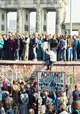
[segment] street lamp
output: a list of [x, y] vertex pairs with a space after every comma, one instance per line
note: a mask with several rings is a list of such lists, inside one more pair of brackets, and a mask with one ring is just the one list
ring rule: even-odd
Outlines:
[[70, 0], [70, 35], [72, 35], [72, 0]]

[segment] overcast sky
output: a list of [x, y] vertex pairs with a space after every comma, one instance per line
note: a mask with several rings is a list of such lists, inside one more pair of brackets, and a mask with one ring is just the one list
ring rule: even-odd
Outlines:
[[[80, 0], [72, 0], [72, 22], [80, 22]], [[52, 33], [53, 32], [54, 34], [55, 30], [55, 25], [54, 27], [55, 23], [55, 19], [56, 13], [54, 12], [49, 12], [48, 15], [48, 20], [47, 25], [48, 23], [47, 27], [48, 25], [48, 32]], [[71, 4], [68, 4], [66, 7], [66, 22], [70, 22], [70, 5]], [[30, 19], [32, 20], [30, 20], [31, 22], [31, 27], [34, 28], [35, 26], [35, 22], [34, 24], [36, 17], [35, 16], [36, 14], [35, 13], [31, 13], [31, 17], [34, 17]], [[10, 20], [11, 20], [15, 19], [16, 21], [16, 13], [9, 13], [9, 15], [8, 15]], [[70, 0], [69, 1], [69, 3], [70, 3]], [[53, 25], [53, 26], [52, 27], [52, 25]]]
[[[75, 22], [80, 22], [80, 0], [71, 0], [72, 2], [72, 21]], [[70, 5], [69, 3], [66, 7], [66, 21], [69, 22], [70, 16]]]

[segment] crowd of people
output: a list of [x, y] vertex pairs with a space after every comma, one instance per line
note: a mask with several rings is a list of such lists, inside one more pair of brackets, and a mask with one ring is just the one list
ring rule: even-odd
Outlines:
[[79, 91], [78, 86], [75, 86], [75, 90], [72, 92], [70, 87], [67, 84], [65, 87], [65, 91], [63, 92], [56, 91], [54, 92], [44, 91], [38, 92], [37, 84], [37, 80], [35, 79], [31, 81], [32, 80], [28, 80], [24, 81], [23, 79], [20, 79], [13, 81], [12, 85], [8, 80], [4, 79], [4, 80], [0, 86], [0, 114], [80, 114], [80, 89]]
[[[65, 90], [65, 92], [60, 92], [56, 91], [54, 92], [50, 92], [46, 91], [38, 92], [37, 81], [35, 80], [37, 79], [24, 81], [23, 79], [18, 79], [11, 84], [11, 83], [5, 80], [4, 80], [0, 86], [0, 114], [80, 114], [80, 91], [77, 86], [75, 86], [75, 90], [72, 92], [68, 85], [66, 85]], [[45, 61], [49, 60], [49, 64], [47, 64], [47, 69], [50, 69], [51, 71], [53, 64], [57, 61], [63, 60], [64, 61], [69, 61], [76, 60], [80, 59], [80, 37], [75, 35], [74, 36], [66, 35], [50, 35], [52, 34], [47, 35], [43, 34], [41, 35], [37, 33], [34, 33], [30, 35], [26, 34], [21, 34], [23, 35], [10, 33], [8, 34], [0, 34], [0, 59], [3, 60], [22, 60], [26, 61], [31, 60], [35, 61], [40, 60]]]
[[35, 61], [40, 60], [45, 61], [49, 59], [49, 55], [46, 53], [46, 49], [49, 49], [56, 52], [57, 56], [57, 60], [59, 61], [62, 60], [67, 61], [65, 60], [70, 61], [75, 60], [75, 61], [79, 59], [80, 59], [80, 36], [73, 35], [75, 36], [67, 35], [53, 35], [49, 34], [49, 35], [34, 33], [29, 35], [30, 34], [16, 34], [10, 33], [8, 34], [0, 34], [0, 59], [5, 60], [33, 60]]

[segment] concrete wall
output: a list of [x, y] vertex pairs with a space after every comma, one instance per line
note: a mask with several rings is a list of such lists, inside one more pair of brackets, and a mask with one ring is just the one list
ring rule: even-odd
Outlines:
[[[0, 80], [3, 80], [4, 78], [5, 77], [10, 80], [16, 79], [21, 77], [25, 78], [30, 77], [35, 73], [33, 72], [40, 71], [45, 71], [46, 69], [46, 64], [43, 62], [26, 62], [28, 63], [21, 61], [17, 62], [13, 61], [0, 61]], [[67, 84], [71, 85], [71, 87], [75, 86], [73, 85], [76, 84], [80, 85], [80, 63], [79, 61], [77, 62], [57, 62], [53, 67], [52, 72], [65, 72], [65, 84]]]
[[19, 78], [27, 78], [31, 77], [31, 74], [32, 76], [34, 72], [40, 70], [40, 71], [45, 67], [43, 63], [44, 62], [33, 63], [35, 62], [29, 62], [27, 63], [23, 61], [21, 62], [22, 61], [17, 62], [13, 61], [0, 61], [0, 81], [1, 81], [5, 78], [6, 78], [11, 81]]

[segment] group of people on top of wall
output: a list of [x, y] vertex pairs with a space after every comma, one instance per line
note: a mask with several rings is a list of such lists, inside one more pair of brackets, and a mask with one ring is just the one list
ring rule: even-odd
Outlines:
[[70, 61], [75, 60], [75, 61], [79, 59], [80, 59], [80, 36], [73, 35], [75, 36], [67, 35], [54, 35], [48, 34], [50, 35], [42, 34], [35, 33], [31, 34], [14, 34], [10, 33], [8, 34], [0, 34], [0, 59], [3, 60], [32, 60], [36, 61], [40, 60], [45, 61], [49, 59], [50, 58], [50, 54], [49, 52], [50, 50], [54, 52], [55, 52], [56, 56], [56, 58], [55, 60], [61, 61], [59, 60], [67, 61], [65, 60]]

